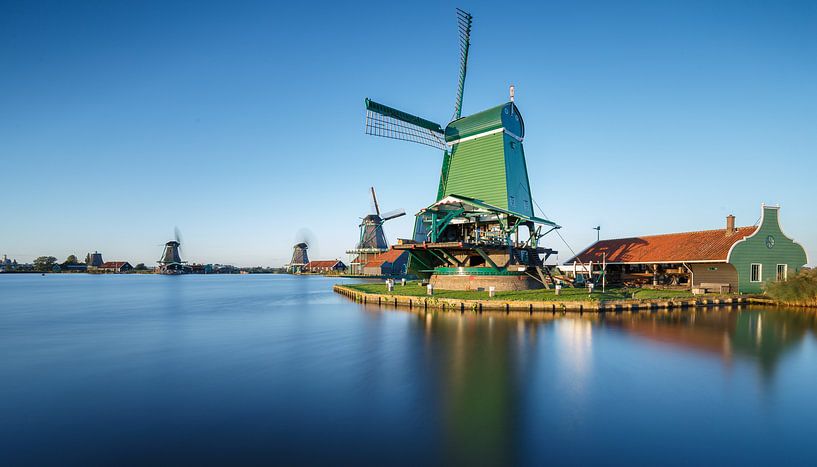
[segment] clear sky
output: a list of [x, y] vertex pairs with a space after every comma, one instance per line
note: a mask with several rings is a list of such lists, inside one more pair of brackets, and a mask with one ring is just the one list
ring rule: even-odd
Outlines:
[[[369, 212], [368, 186], [376, 186], [383, 209], [404, 208], [411, 214], [434, 201], [442, 154], [428, 147], [363, 135], [365, 96], [445, 125], [453, 112], [458, 56], [454, 6], [466, 8], [475, 16], [463, 114], [470, 114], [506, 101], [508, 84], [516, 84], [516, 101], [526, 121], [525, 148], [533, 196], [576, 251], [596, 239], [593, 226], [601, 224], [603, 237], [721, 228], [728, 213], [736, 214], [739, 226], [757, 221], [761, 203], [780, 204], [784, 231], [807, 247], [811, 264], [817, 263], [817, 33], [817, 1], [657, 1], [640, 2], [377, 2], [347, 5], [343, 2], [66, 2], [3, 2], [0, 10], [0, 252], [26, 262], [43, 253], [60, 257], [100, 250], [106, 259], [154, 264], [177, 225], [183, 233], [185, 259], [199, 262], [278, 266], [288, 261], [298, 230], [308, 229], [314, 239], [311, 258], [342, 258], [357, 239], [359, 218]], [[411, 235], [411, 215], [386, 223], [389, 240]], [[565, 261], [571, 254], [555, 235], [549, 241]]]

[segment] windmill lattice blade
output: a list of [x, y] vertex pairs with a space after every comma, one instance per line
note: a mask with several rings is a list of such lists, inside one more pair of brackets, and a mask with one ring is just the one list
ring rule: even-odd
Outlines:
[[391, 211], [390, 211], [386, 213], [382, 216], [383, 221], [385, 221], [399, 217], [404, 216], [406, 213], [404, 209], [399, 209]]
[[444, 137], [444, 132], [440, 125], [421, 118], [366, 99], [366, 119], [365, 134], [413, 142], [422, 144], [443, 150], [447, 148]]
[[473, 18], [471, 14], [458, 8], [456, 10], [457, 16], [460, 47], [460, 69], [455, 106], [454, 120], [461, 117], [462, 106], [467, 66], [468, 54], [470, 46], [470, 35]]

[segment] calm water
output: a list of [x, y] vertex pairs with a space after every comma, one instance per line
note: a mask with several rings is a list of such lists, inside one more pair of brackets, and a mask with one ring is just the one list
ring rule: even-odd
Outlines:
[[361, 306], [331, 292], [332, 279], [279, 276], [162, 276], [0, 275], [0, 464], [346, 464], [577, 464], [634, 462], [641, 464], [817, 464], [817, 321], [812, 313], [746, 310], [594, 315], [537, 318], [424, 313]]

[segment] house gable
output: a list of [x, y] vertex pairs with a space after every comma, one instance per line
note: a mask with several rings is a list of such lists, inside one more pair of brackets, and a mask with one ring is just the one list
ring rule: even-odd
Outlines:
[[[762, 293], [764, 282], [776, 280], [778, 265], [786, 265], [788, 278], [797, 273], [807, 262], [807, 256], [804, 248], [798, 243], [783, 233], [779, 223], [779, 207], [767, 206], [763, 205], [760, 224], [756, 231], [751, 235], [734, 244], [731, 248], [726, 261], [735, 266], [738, 273], [739, 287], [740, 293]], [[753, 264], [759, 265], [759, 281], [753, 281], [752, 272]]]

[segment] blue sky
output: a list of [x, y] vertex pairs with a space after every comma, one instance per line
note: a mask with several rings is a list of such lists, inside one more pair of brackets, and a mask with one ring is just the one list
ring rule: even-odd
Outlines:
[[[176, 225], [183, 232], [186, 260], [244, 265], [280, 265], [287, 262], [299, 229], [312, 231], [312, 258], [347, 258], [343, 252], [356, 241], [358, 219], [369, 211], [368, 186], [375, 185], [383, 208], [405, 208], [410, 214], [434, 201], [442, 155], [427, 147], [363, 135], [363, 99], [367, 97], [444, 124], [452, 114], [457, 76], [455, 5], [470, 10], [475, 18], [463, 113], [470, 114], [506, 101], [508, 84], [516, 84], [517, 103], [526, 121], [525, 147], [533, 195], [573, 248], [578, 250], [595, 239], [594, 225], [601, 224], [603, 237], [721, 228], [728, 213], [736, 214], [739, 226], [756, 222], [762, 202], [780, 205], [784, 231], [806, 246], [812, 265], [817, 259], [817, 215], [813, 197], [817, 168], [817, 2], [513, 2], [462, 3], [374, 2], [368, 3], [166, 2], [13, 2], [0, 5], [0, 251], [27, 262], [42, 253], [63, 257], [99, 249], [108, 260], [154, 263]], [[409, 215], [386, 224], [389, 239], [410, 235], [413, 218]], [[549, 239], [563, 261], [571, 255], [556, 236]]]

